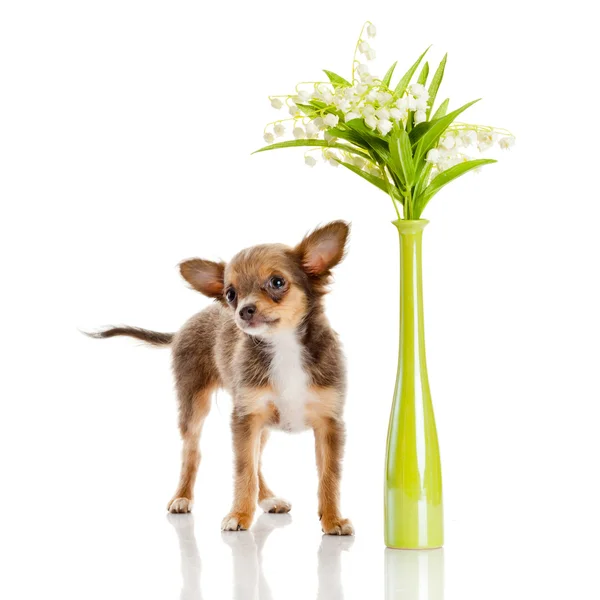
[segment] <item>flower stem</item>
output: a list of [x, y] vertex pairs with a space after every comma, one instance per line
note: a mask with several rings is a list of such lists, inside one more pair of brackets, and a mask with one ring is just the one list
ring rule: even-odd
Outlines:
[[363, 34], [366, 27], [372, 23], [370, 21], [366, 21], [363, 25], [358, 39], [356, 43], [354, 52], [353, 56], [352, 73], [352, 81], [354, 84], [355, 78], [355, 66], [357, 62], [356, 56], [358, 51], [359, 44], [361, 43]]
[[404, 217], [407, 221], [408, 220], [412, 219], [412, 196], [411, 191], [412, 190], [408, 189], [404, 199]]
[[390, 197], [392, 201], [392, 202], [399, 221], [402, 218], [398, 209], [397, 203], [393, 196], [390, 193]]

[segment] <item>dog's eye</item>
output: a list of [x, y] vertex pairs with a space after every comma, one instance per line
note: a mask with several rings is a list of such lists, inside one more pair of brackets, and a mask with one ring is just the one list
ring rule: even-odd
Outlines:
[[285, 285], [285, 281], [282, 277], [278, 276], [275, 276], [270, 279], [270, 286], [276, 289], [280, 289], [284, 287]]
[[229, 288], [226, 292], [225, 297], [226, 295], [226, 300], [230, 303], [234, 302], [236, 298], [236, 293], [234, 289], [233, 288]]

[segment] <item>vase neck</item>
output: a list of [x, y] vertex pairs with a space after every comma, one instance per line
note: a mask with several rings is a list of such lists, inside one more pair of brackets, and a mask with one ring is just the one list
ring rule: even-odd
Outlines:
[[424, 336], [423, 303], [422, 272], [422, 238], [423, 230], [428, 222], [424, 220], [414, 221], [401, 220], [394, 223], [399, 232], [400, 258], [400, 313], [401, 361], [406, 364], [407, 360], [413, 368], [419, 364], [424, 365], [425, 359]]

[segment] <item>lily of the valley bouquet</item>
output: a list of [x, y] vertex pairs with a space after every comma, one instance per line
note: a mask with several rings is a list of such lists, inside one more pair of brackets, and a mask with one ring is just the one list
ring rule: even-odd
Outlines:
[[[286, 109], [290, 115], [271, 123], [265, 128], [264, 139], [270, 144], [258, 151], [300, 146], [309, 148], [305, 155], [306, 164], [313, 167], [316, 163], [315, 152], [321, 153], [324, 160], [334, 166], [342, 165], [390, 195], [399, 218], [401, 205], [403, 219], [419, 219], [429, 200], [446, 184], [467, 172], [496, 161], [489, 158], [480, 158], [481, 154], [496, 145], [506, 150], [515, 143], [511, 132], [495, 128], [458, 122], [457, 118], [477, 100], [448, 113], [449, 98], [435, 106], [446, 63], [445, 55], [431, 78], [429, 64], [425, 62], [414, 81], [427, 49], [396, 83], [392, 83], [396, 62], [381, 79], [372, 74], [367, 63], [375, 58], [375, 52], [368, 40], [375, 37], [376, 27], [368, 21], [363, 27], [355, 50], [350, 81], [326, 69], [327, 81], [298, 84], [293, 94], [269, 97], [274, 109]], [[272, 143], [290, 131], [294, 140]]]

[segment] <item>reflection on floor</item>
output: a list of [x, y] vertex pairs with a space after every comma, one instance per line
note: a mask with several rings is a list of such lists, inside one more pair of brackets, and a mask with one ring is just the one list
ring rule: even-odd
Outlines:
[[[249, 532], [222, 532], [222, 539], [232, 550], [234, 580], [233, 585], [233, 600], [246, 600], [250, 599], [271, 600], [272, 596], [262, 566], [262, 550], [267, 539], [273, 530], [285, 527], [291, 523], [292, 517], [288, 514], [262, 514]], [[194, 533], [194, 519], [192, 514], [169, 514], [168, 519], [178, 536], [181, 559], [182, 581], [181, 600], [201, 600], [202, 596], [200, 587], [201, 561]], [[318, 587], [317, 600], [343, 600], [343, 587], [341, 579], [341, 552], [350, 548], [354, 542], [354, 538], [349, 536], [329, 536], [323, 535], [318, 551]]]
[[[223, 532], [221, 536], [224, 543], [232, 550], [233, 582], [232, 596], [234, 600], [273, 600], [262, 562], [262, 551], [269, 536], [274, 529], [284, 528], [293, 521], [290, 514], [262, 514], [249, 532]], [[405, 550], [393, 550], [386, 547], [384, 564], [385, 600], [444, 600], [444, 558], [443, 549], [423, 551]], [[202, 600], [201, 586], [201, 562], [194, 531], [194, 518], [192, 514], [167, 515], [169, 521], [177, 533], [181, 559], [182, 583], [181, 600]], [[317, 566], [318, 584], [317, 600], [343, 600], [344, 596], [341, 568], [341, 553], [352, 546], [355, 538], [323, 535], [317, 554]], [[378, 577], [378, 573], [365, 573], [365, 577]]]
[[443, 600], [444, 594], [444, 558], [443, 549], [425, 550], [401, 550], [385, 548], [385, 600]]

